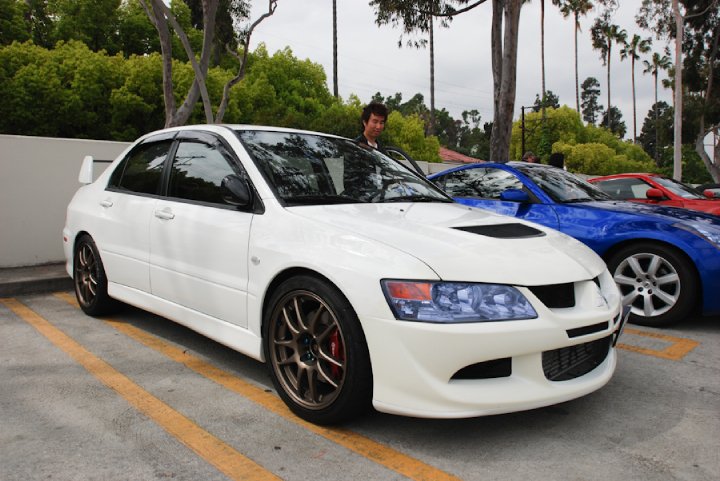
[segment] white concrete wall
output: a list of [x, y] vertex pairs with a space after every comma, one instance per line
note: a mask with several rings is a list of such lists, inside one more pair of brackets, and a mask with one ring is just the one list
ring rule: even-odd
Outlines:
[[28, 266], [62, 261], [64, 257], [62, 245], [62, 229], [64, 225], [66, 207], [72, 196], [80, 185], [77, 179], [82, 160], [87, 154], [96, 158], [95, 173], [102, 172], [112, 160], [125, 149], [128, 143], [103, 141], [0, 135], [0, 267]]
[[[97, 177], [130, 143], [103, 141], [0, 135], [0, 267], [30, 266], [63, 261], [62, 231], [65, 221], [66, 207], [80, 184], [77, 179], [82, 160], [88, 154], [95, 158], [94, 172]], [[438, 172], [457, 164], [432, 164], [418, 162], [426, 173]]]

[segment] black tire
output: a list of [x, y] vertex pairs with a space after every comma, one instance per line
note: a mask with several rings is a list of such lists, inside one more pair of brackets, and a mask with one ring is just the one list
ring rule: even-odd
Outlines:
[[107, 289], [107, 280], [102, 261], [95, 243], [89, 235], [82, 235], [75, 244], [73, 263], [73, 279], [76, 298], [82, 310], [88, 315], [95, 316], [107, 314], [116, 308], [117, 302], [108, 296]]
[[615, 253], [607, 260], [608, 268], [621, 292], [623, 304], [631, 306], [629, 321], [635, 324], [656, 327], [668, 326], [682, 321], [696, 306], [698, 282], [690, 260], [674, 248], [659, 244], [644, 242], [626, 246]]
[[325, 425], [341, 423], [361, 415], [370, 408], [372, 396], [372, 373], [366, 341], [357, 316], [348, 301], [334, 286], [323, 280], [307, 275], [302, 275], [285, 280], [272, 295], [266, 309], [263, 326], [264, 353], [272, 381], [281, 398], [296, 415], [309, 422]]

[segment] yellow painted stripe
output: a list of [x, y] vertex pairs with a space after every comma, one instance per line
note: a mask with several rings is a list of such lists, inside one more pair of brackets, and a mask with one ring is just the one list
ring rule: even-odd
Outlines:
[[143, 389], [103, 360], [92, 354], [72, 338], [30, 309], [14, 299], [0, 299], [2, 303], [17, 315], [31, 325], [103, 383], [115, 391], [137, 409], [155, 422], [177, 439], [231, 479], [251, 481], [280, 480], [273, 473], [263, 468], [202, 428], [166, 404]]
[[[319, 435], [413, 480], [422, 481], [456, 481], [460, 479], [392, 448], [346, 429], [335, 427], [323, 427], [304, 421], [293, 414], [280, 398], [205, 361], [165, 342], [159, 338], [126, 323], [109, 320], [105, 320], [115, 329], [193, 370], [203, 376], [214, 381], [228, 389], [253, 401], [272, 412], [285, 418]], [[57, 293], [56, 296], [76, 306], [77, 302], [73, 296], [67, 293]]]
[[681, 338], [629, 328], [625, 328], [623, 333], [658, 339], [670, 343], [670, 346], [662, 350], [655, 350], [622, 343], [618, 343], [618, 347], [629, 351], [660, 358], [678, 361], [682, 359], [696, 347], [701, 343], [689, 339]]

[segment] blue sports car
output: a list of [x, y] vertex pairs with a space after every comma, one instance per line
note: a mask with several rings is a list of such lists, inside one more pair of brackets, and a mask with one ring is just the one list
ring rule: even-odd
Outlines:
[[451, 169], [429, 176], [431, 180], [461, 203], [532, 221], [556, 229], [581, 241], [598, 253], [605, 260], [621, 291], [625, 304], [631, 307], [630, 322], [651, 326], [666, 326], [680, 321], [698, 307], [704, 315], [720, 315], [720, 220], [715, 216], [678, 208], [653, 206], [613, 200], [601, 190], [577, 176], [555, 167], [521, 162], [472, 164]]

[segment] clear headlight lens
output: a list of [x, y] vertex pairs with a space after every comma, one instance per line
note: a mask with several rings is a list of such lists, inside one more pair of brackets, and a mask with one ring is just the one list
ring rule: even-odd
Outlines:
[[706, 240], [715, 246], [715, 247], [720, 249], [720, 232], [717, 232], [717, 230], [710, 227], [707, 227], [700, 224], [677, 223], [673, 226], [692, 233]]
[[448, 282], [383, 280], [382, 285], [385, 296], [396, 318], [402, 320], [441, 323], [458, 323], [515, 320], [536, 318], [537, 314], [533, 307], [521, 292], [512, 286], [491, 284]]

